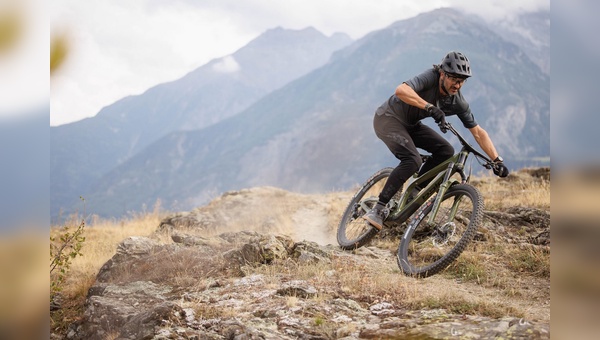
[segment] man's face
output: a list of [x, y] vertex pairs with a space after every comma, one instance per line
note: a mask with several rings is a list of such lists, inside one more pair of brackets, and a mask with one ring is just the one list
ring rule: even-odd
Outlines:
[[467, 78], [455, 76], [455, 75], [444, 72], [442, 74], [442, 81], [445, 88], [447, 90], [449, 95], [455, 95], [465, 82]]

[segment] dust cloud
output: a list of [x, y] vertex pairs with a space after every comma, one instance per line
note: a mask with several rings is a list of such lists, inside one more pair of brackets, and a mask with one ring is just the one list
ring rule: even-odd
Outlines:
[[256, 187], [254, 188], [228, 192], [204, 206], [197, 208], [191, 212], [210, 236], [227, 232], [250, 231], [287, 235], [297, 242], [302, 241], [311, 241], [322, 245], [337, 244], [336, 236], [337, 224], [350, 198], [353, 193], [334, 193], [322, 195], [311, 195], [295, 193], [272, 187]]

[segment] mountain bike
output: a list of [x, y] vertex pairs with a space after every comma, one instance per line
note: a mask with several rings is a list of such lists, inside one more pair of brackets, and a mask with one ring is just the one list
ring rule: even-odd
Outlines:
[[[452, 132], [458, 139], [462, 146], [461, 150], [447, 160], [420, 176], [416, 172], [407, 182], [404, 190], [400, 190], [387, 205], [390, 213], [384, 223], [385, 228], [405, 228], [397, 253], [397, 264], [405, 275], [417, 277], [427, 277], [435, 274], [444, 269], [461, 254], [469, 242], [474, 238], [476, 231], [482, 220], [484, 205], [483, 199], [479, 191], [469, 183], [470, 175], [465, 175], [465, 163], [472, 153], [481, 165], [489, 170], [495, 166], [493, 161], [470, 145], [449, 122], [439, 128]], [[341, 218], [337, 231], [337, 241], [344, 250], [352, 250], [367, 244], [379, 231], [362, 218], [378, 201], [378, 196], [393, 169], [389, 167], [378, 171], [369, 178], [353, 196]], [[426, 182], [430, 181], [422, 190], [416, 191]], [[424, 161], [431, 156], [421, 155]]]

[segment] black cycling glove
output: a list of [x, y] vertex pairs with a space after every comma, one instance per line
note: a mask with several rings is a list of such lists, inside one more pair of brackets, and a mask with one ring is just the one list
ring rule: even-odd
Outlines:
[[509, 175], [509, 171], [502, 161], [496, 161], [493, 166], [493, 170], [494, 174], [500, 177], [506, 177]]
[[431, 104], [427, 104], [425, 108], [426, 108], [426, 110], [438, 125], [442, 131], [443, 132], [445, 133], [447, 131], [445, 127], [446, 123], [445, 119], [445, 115], [443, 111], [439, 108], [436, 106]]

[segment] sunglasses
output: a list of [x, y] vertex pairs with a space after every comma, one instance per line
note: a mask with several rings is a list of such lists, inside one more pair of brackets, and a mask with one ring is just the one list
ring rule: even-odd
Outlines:
[[467, 78], [462, 77], [458, 77], [454, 75], [447, 73], [445, 73], [446, 77], [454, 84], [462, 85], [465, 81], [466, 83]]

